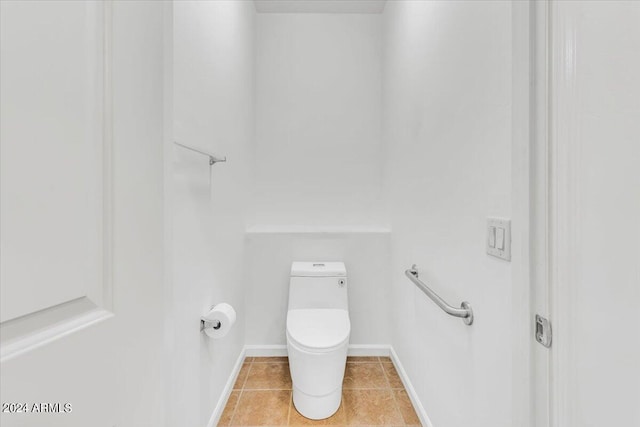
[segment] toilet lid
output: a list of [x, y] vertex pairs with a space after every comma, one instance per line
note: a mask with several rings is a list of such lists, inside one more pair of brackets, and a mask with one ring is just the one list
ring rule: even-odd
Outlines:
[[287, 330], [289, 337], [299, 344], [310, 349], [327, 349], [332, 347], [336, 347], [348, 339], [350, 331], [350, 323], [348, 311], [340, 309], [300, 309], [289, 311], [287, 317]]

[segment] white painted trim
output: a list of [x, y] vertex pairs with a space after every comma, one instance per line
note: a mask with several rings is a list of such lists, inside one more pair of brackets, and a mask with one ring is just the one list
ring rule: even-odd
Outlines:
[[391, 345], [385, 344], [350, 344], [348, 351], [348, 356], [382, 356], [386, 357], [390, 356], [391, 352]]
[[538, 125], [536, 103], [539, 98], [538, 93], [545, 81], [536, 79], [538, 74], [537, 51], [539, 43], [536, 37], [538, 33], [536, 14], [537, 1], [533, 0], [525, 1], [512, 1], [512, 102], [511, 165], [512, 264], [511, 275], [512, 283], [511, 316], [511, 358], [512, 362], [511, 375], [512, 398], [511, 402], [512, 424], [521, 427], [528, 427], [536, 425], [532, 415], [533, 408], [532, 391], [536, 383], [530, 380], [533, 374], [532, 365], [533, 354], [532, 311], [532, 286], [539, 264], [532, 266], [532, 261], [537, 254], [531, 250], [539, 247], [537, 240], [538, 223], [533, 222], [539, 205], [535, 203], [537, 191], [541, 188], [533, 181], [537, 175], [534, 166], [536, 153], [541, 150], [534, 145], [534, 139], [538, 133]]
[[244, 349], [246, 357], [273, 357], [288, 356], [286, 345], [245, 345]]
[[369, 14], [378, 15], [382, 13], [386, 4], [386, 0], [351, 0], [329, 1], [320, 1], [314, 0], [310, 1], [264, 0], [254, 0], [254, 6], [257, 14], [279, 13], [277, 14], [296, 13], [300, 14], [309, 13], [334, 14]]
[[102, 231], [103, 245], [102, 252], [103, 286], [100, 306], [106, 310], [113, 311], [114, 285], [113, 281], [114, 267], [114, 197], [113, 134], [113, 84], [112, 80], [113, 68], [113, 54], [112, 50], [113, 40], [113, 1], [104, 1], [103, 32], [102, 44], [103, 48], [102, 93], [102, 140], [103, 144], [102, 157], [102, 191], [103, 195], [102, 220]]
[[434, 427], [425, 410], [400, 360], [392, 346], [389, 346], [390, 356], [393, 363], [403, 383], [409, 397], [420, 420], [421, 424], [425, 427]]
[[581, 18], [571, 6], [560, 1], [550, 1], [548, 15], [549, 39], [548, 43], [549, 67], [548, 117], [549, 121], [548, 148], [549, 152], [548, 183], [549, 239], [548, 246], [550, 319], [552, 323], [553, 339], [550, 355], [549, 413], [551, 426], [569, 426], [580, 425], [582, 414], [574, 404], [576, 377], [575, 362], [579, 356], [571, 352], [575, 347], [576, 335], [572, 329], [574, 323], [575, 291], [581, 284], [574, 272], [578, 270], [576, 266], [581, 254], [580, 232], [583, 215], [579, 212], [580, 182], [579, 178], [581, 145], [579, 119], [574, 104], [580, 103], [576, 77], [576, 66], [578, 23]]
[[[78, 313], [74, 317], [72, 313], [78, 308], [90, 302], [86, 297], [51, 308], [42, 312], [34, 313], [19, 319], [4, 323], [0, 329], [4, 335], [14, 335], [13, 331], [8, 332], [8, 328], [14, 328], [19, 331], [31, 327], [31, 331], [21, 334], [14, 340], [6, 340], [0, 347], [0, 362], [3, 363], [45, 345], [113, 317], [113, 312], [97, 307]], [[64, 321], [55, 322], [58, 310], [63, 316], [67, 316]], [[33, 323], [48, 325], [38, 330]]]
[[207, 427], [213, 427], [217, 426], [224, 410], [224, 409], [232, 391], [238, 375], [243, 364], [244, 360], [247, 355], [245, 346], [240, 352], [236, 362], [233, 368], [225, 386], [218, 400], [207, 425]]
[[165, 427], [173, 426], [175, 421], [180, 419], [180, 412], [184, 409], [168, 403], [176, 401], [174, 393], [178, 393], [175, 387], [168, 386], [177, 383], [174, 379], [178, 374], [174, 366], [177, 350], [174, 344], [176, 323], [175, 319], [176, 315], [173, 294], [174, 247], [173, 242], [173, 208], [174, 204], [173, 185], [173, 111], [174, 107], [173, 96], [173, 59], [174, 29], [173, 2], [163, 2], [163, 103], [163, 162], [164, 166], [163, 177], [163, 188], [164, 244], [163, 259], [164, 275], [163, 280], [164, 304], [164, 347], [163, 362], [165, 374], [163, 396], [165, 404], [164, 411]]
[[304, 234], [387, 234], [391, 233], [391, 228], [385, 225], [369, 226], [360, 226], [356, 225], [352, 226], [302, 226], [284, 225], [256, 224], [247, 227], [245, 233], [249, 235], [254, 234], [294, 234], [292, 235]]
[[[350, 344], [348, 350], [348, 356], [389, 356], [390, 354], [391, 346], [387, 344]], [[246, 353], [244, 354], [248, 357], [268, 357], [287, 356], [288, 354], [286, 345], [246, 345], [244, 348]]]
[[[530, 222], [531, 230], [530, 250], [531, 260], [530, 268], [531, 282], [531, 316], [539, 314], [548, 318], [554, 323], [553, 316], [550, 316], [550, 215], [550, 189], [549, 185], [550, 169], [549, 133], [550, 127], [550, 115], [549, 105], [551, 84], [550, 75], [550, 27], [549, 16], [550, 0], [534, 1], [532, 11], [532, 31], [532, 110], [530, 127], [532, 136], [530, 160], [531, 174]], [[535, 342], [533, 321], [530, 317], [531, 362], [530, 375], [532, 385], [530, 406], [531, 426], [542, 427], [550, 427], [550, 351]]]

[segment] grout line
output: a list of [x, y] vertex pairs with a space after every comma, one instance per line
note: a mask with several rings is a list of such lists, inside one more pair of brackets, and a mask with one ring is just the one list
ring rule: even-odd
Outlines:
[[[394, 400], [397, 411], [398, 411], [403, 422], [403, 425], [408, 425], [406, 419], [405, 421], [404, 415], [401, 409], [400, 410], [400, 405], [397, 398], [396, 397], [396, 392], [395, 394], [393, 390], [391, 390], [392, 398]], [[413, 404], [411, 403], [412, 408], [413, 408]]]
[[242, 383], [241, 390], [244, 390], [245, 386], [249, 376], [250, 372], [251, 372], [252, 364], [253, 363], [249, 362], [247, 372], [244, 379]]
[[344, 390], [345, 392], [344, 386], [342, 390], [341, 401], [341, 405], [343, 408], [345, 424], [350, 425], [349, 413], [347, 410], [347, 406], [346, 402], [344, 398]]
[[385, 369], [384, 364], [391, 364], [393, 367], [394, 371], [396, 371], [396, 375], [399, 379], [399, 375], [395, 367], [392, 363], [388, 362], [381, 362], [382, 368], [385, 376], [389, 384], [389, 388], [392, 390], [406, 390], [403, 384], [401, 387], [393, 387], [391, 384], [390, 378], [390, 374], [387, 374], [387, 370]]
[[379, 366], [383, 373], [383, 376], [385, 379], [387, 386], [388, 389], [391, 389], [391, 383], [385, 370], [381, 360], [378, 357], [379, 361]]
[[[235, 406], [232, 412], [228, 425], [231, 426], [233, 425], [233, 421], [235, 417], [239, 406], [240, 406], [240, 402], [242, 395], [242, 389], [239, 390], [239, 393], [238, 398]], [[224, 414], [224, 409], [223, 412]]]
[[[252, 361], [247, 361], [246, 355], [240, 369], [242, 369], [243, 365], [247, 364], [248, 366], [247, 373], [241, 385], [239, 385], [240, 389], [232, 389], [232, 393], [235, 391], [239, 392], [237, 400], [233, 410], [229, 422], [229, 426], [233, 426], [233, 421], [239, 408], [245, 384], [247, 380], [249, 372], [250, 372], [251, 368]], [[223, 414], [226, 408], [226, 404], [224, 409], [223, 407]], [[227, 403], [228, 405], [228, 400]]]
[[248, 392], [259, 391], [292, 391], [292, 388], [257, 388], [255, 389], [243, 389], [243, 390]]

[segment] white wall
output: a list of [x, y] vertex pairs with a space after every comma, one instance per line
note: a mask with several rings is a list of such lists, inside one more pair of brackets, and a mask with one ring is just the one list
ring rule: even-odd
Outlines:
[[[156, 426], [165, 422], [166, 404], [164, 389], [168, 385], [163, 347], [165, 336], [159, 320], [164, 317], [165, 290], [164, 272], [165, 215], [164, 208], [164, 122], [164, 57], [166, 36], [165, 9], [162, 4], [137, 1], [133, 2], [113, 2], [113, 86], [114, 242], [114, 310], [118, 324], [119, 346], [114, 349], [120, 393], [116, 397], [116, 410], [121, 412], [116, 425]], [[149, 319], [158, 319], [158, 327], [149, 327]]]
[[286, 345], [286, 320], [291, 261], [344, 261], [347, 267], [349, 307], [351, 326], [350, 344], [386, 344], [390, 342], [387, 309], [389, 274], [389, 230], [308, 232], [300, 231], [272, 231], [255, 229], [247, 234], [247, 254], [248, 278], [246, 292], [246, 342], [250, 345]]
[[559, 225], [554, 229], [558, 250], [555, 256], [557, 274], [553, 301], [556, 338], [554, 362], [560, 363], [553, 379], [561, 392], [554, 408], [560, 425], [571, 427], [594, 427], [604, 425], [640, 425], [640, 322], [636, 309], [640, 294], [640, 123], [640, 2], [557, 2], [552, 8], [553, 81], [552, 140], [555, 163], [553, 187], [556, 191], [553, 206], [557, 211]]
[[[175, 140], [184, 144], [194, 145], [228, 158], [227, 163], [217, 163], [210, 172], [207, 158], [180, 148], [174, 149], [173, 200], [173, 329], [172, 414], [169, 425], [182, 426], [205, 426], [208, 421], [244, 344], [244, 324], [245, 314], [243, 292], [245, 213], [249, 188], [254, 120], [253, 115], [253, 21], [255, 12], [252, 2], [223, 1], [207, 2], [174, 2], [174, 90]], [[235, 306], [239, 319], [229, 336], [214, 342], [199, 331], [199, 317], [218, 302], [227, 302]]]
[[382, 221], [380, 210], [382, 174], [381, 129], [381, 93], [380, 64], [381, 46], [380, 15], [338, 14], [258, 14], [256, 32], [256, 154], [255, 161], [256, 181], [254, 206], [251, 222], [255, 224], [318, 225], [350, 225], [377, 224]]
[[254, 199], [247, 236], [246, 342], [250, 345], [282, 345], [286, 343], [285, 331], [290, 267], [292, 261], [345, 261], [349, 278], [350, 313], [352, 324], [351, 344], [388, 344], [389, 340], [385, 300], [388, 281], [389, 231], [382, 213], [381, 79], [381, 16], [368, 14], [333, 14], [265, 13], [257, 15], [256, 40], [256, 138]]
[[[467, 425], [511, 427], [510, 264], [485, 254], [486, 216], [510, 217], [511, 196], [510, 138], [511, 66], [511, 8], [509, 2], [389, 1], [384, 12], [383, 99], [384, 139], [386, 146], [389, 210], [393, 232], [391, 237], [392, 265], [391, 300], [392, 342], [434, 426], [459, 427]], [[474, 324], [468, 327], [459, 319], [448, 316], [414, 286], [402, 273], [413, 263], [418, 264], [422, 278], [447, 301], [458, 304], [465, 299], [472, 304], [475, 316]]]

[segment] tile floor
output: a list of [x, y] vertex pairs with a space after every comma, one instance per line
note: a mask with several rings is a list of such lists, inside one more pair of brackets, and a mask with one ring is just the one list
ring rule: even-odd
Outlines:
[[314, 421], [305, 418], [298, 413], [292, 403], [292, 386], [287, 357], [276, 357], [250, 358], [245, 359], [218, 426], [297, 426], [314, 425], [337, 426], [420, 426], [420, 422], [391, 360], [386, 357], [348, 357], [343, 386], [343, 397], [341, 406], [335, 415], [326, 420]]

